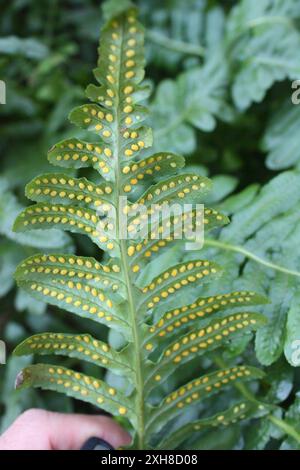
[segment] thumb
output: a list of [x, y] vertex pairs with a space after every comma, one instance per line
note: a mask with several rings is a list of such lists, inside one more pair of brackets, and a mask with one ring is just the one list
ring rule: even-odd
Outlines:
[[105, 440], [115, 448], [122, 446], [129, 445], [131, 439], [128, 433], [122, 429], [119, 425], [110, 418], [103, 416], [55, 413], [42, 410], [33, 409], [27, 411], [20, 416], [13, 424], [0, 438], [0, 450], [73, 450], [80, 449], [87, 440], [91, 437], [97, 437]]

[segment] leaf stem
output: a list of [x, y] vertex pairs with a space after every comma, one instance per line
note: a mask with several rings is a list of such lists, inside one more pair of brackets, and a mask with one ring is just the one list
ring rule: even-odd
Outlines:
[[229, 243], [225, 242], [221, 242], [217, 240], [211, 239], [205, 239], [204, 246], [210, 246], [224, 250], [239, 253], [252, 260], [258, 263], [267, 267], [286, 274], [298, 277], [300, 277], [300, 272], [296, 270], [293, 270], [264, 259], [258, 256], [242, 247], [238, 245], [233, 245]]
[[298, 444], [300, 444], [300, 433], [299, 433], [290, 425], [285, 421], [275, 416], [270, 414], [271, 415], [267, 415], [267, 418], [274, 424], [288, 435], [294, 439], [295, 439]]
[[[136, 381], [135, 385], [137, 395], [136, 399], [137, 407], [137, 425], [138, 449], [143, 450], [145, 443], [144, 404], [144, 394], [143, 367], [141, 355], [141, 348], [139, 334], [139, 328], [137, 318], [137, 311], [135, 303], [132, 283], [130, 278], [129, 269], [127, 258], [127, 247], [126, 240], [119, 238], [119, 231], [120, 221], [117, 221], [117, 238], [120, 243], [120, 256], [122, 273], [124, 277], [124, 281], [126, 286], [129, 311], [132, 329], [132, 337], [134, 352], [134, 361], [133, 368], [135, 373]], [[119, 61], [120, 62], [118, 85], [119, 83], [118, 103], [117, 101], [116, 112], [117, 118], [115, 128], [116, 141], [115, 152], [116, 163], [115, 168], [115, 175], [116, 197], [115, 202], [117, 217], [121, 215], [120, 204], [120, 196], [123, 196], [121, 176], [121, 151], [120, 132], [121, 126], [120, 103], [120, 97], [121, 89], [120, 85], [121, 79], [121, 68], [122, 58], [125, 53], [122, 39]], [[124, 37], [124, 31], [122, 31], [122, 38]]]
[[203, 46], [185, 42], [183, 41], [173, 39], [165, 36], [153, 30], [151, 30], [146, 33], [146, 37], [153, 43], [160, 46], [171, 50], [175, 52], [202, 57], [205, 55], [205, 49]]

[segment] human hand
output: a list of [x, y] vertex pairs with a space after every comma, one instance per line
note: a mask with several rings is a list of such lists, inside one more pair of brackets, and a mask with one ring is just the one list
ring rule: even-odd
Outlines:
[[87, 440], [92, 437], [97, 437], [106, 441], [113, 447], [117, 448], [121, 446], [129, 445], [131, 441], [129, 434], [110, 418], [103, 416], [98, 416], [75, 414], [65, 414], [36, 409], [31, 409], [20, 415], [7, 431], [2, 434], [0, 438], [0, 450], [79, 450]]

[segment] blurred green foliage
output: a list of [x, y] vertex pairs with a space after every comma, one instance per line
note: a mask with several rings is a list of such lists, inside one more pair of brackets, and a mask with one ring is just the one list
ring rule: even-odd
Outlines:
[[[244, 425], [236, 424], [223, 431], [207, 431], [193, 443], [193, 448], [261, 449], [265, 448], [300, 449], [299, 369], [293, 362], [293, 342], [300, 339], [299, 283], [300, 269], [300, 237], [299, 212], [300, 206], [299, 135], [300, 107], [291, 103], [291, 80], [300, 79], [300, 0], [246, 0], [221, 2], [217, 0], [151, 0], [136, 0], [146, 31], [147, 76], [153, 89], [150, 104], [156, 144], [159, 149], [179, 152], [185, 155], [192, 170], [211, 176], [216, 186], [208, 201], [231, 216], [233, 222], [214, 238], [208, 238], [201, 256], [212, 258], [225, 267], [225, 274], [214, 289], [223, 292], [235, 289], [253, 289], [268, 296], [272, 303], [264, 308], [269, 324], [258, 332], [255, 343], [243, 340], [233, 343], [221, 360], [230, 364], [239, 363], [243, 356], [266, 367], [267, 378], [260, 395], [278, 407], [274, 415]], [[90, 331], [91, 326], [82, 320], [75, 322], [56, 309], [34, 300], [15, 286], [13, 276], [16, 265], [25, 257], [39, 251], [61, 250], [99, 257], [94, 248], [79, 236], [70, 237], [57, 231], [28, 234], [12, 233], [12, 221], [25, 204], [24, 185], [39, 173], [53, 171], [46, 158], [46, 153], [53, 143], [75, 133], [66, 117], [71, 108], [84, 102], [84, 87], [93, 80], [91, 72], [96, 63], [98, 37], [103, 18], [100, 0], [69, 0], [65, 3], [54, 0], [13, 0], [0, 4], [0, 77], [7, 85], [7, 104], [0, 107], [0, 336], [8, 345], [8, 364], [0, 367], [0, 430], [5, 428], [23, 409], [34, 406], [58, 410], [92, 410], [88, 406], [59, 395], [31, 390], [21, 394], [12, 390], [16, 374], [30, 359], [11, 358], [10, 353], [18, 341], [38, 331]], [[210, 411], [216, 411], [222, 403], [209, 402]], [[199, 365], [205, 369], [212, 359], [208, 358]], [[232, 398], [225, 394], [222, 400], [228, 404]], [[83, 365], [84, 372], [91, 372], [91, 366]], [[184, 255], [179, 252], [171, 255], [179, 259]], [[118, 5], [116, 1], [109, 4], [112, 9]], [[192, 417], [186, 414], [184, 423]], [[195, 362], [190, 367], [200, 367]], [[70, 359], [63, 364], [70, 366]]]

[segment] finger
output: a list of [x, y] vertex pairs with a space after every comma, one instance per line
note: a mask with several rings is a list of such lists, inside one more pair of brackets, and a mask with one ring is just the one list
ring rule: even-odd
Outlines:
[[4, 433], [0, 439], [0, 449], [5, 450], [73, 450], [80, 449], [85, 442], [91, 437], [98, 437], [105, 440], [115, 448], [129, 444], [131, 439], [127, 432], [110, 418], [103, 416], [98, 416], [67, 414], [49, 412], [42, 410], [28, 410], [16, 420], [14, 424]]
[[70, 415], [54, 413], [49, 413], [49, 429], [50, 447], [57, 450], [66, 449], [80, 449], [86, 441], [91, 437], [98, 437], [108, 442], [112, 447], [117, 448], [123, 446], [129, 445], [131, 441], [129, 434], [125, 431], [114, 421], [110, 418], [103, 416], [75, 415]]

